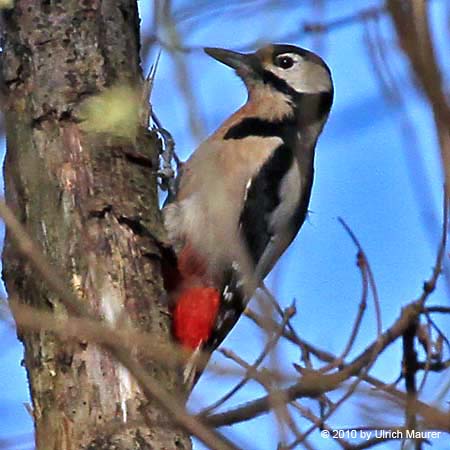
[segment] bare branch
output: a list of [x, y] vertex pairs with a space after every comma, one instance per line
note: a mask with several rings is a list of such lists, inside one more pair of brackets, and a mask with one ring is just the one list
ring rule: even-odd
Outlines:
[[[379, 354], [404, 333], [411, 322], [417, 318], [421, 310], [419, 301], [415, 301], [404, 307], [400, 316], [394, 324], [350, 363], [337, 372], [332, 374], [321, 374], [314, 372], [308, 375], [305, 374], [299, 382], [282, 391], [288, 400], [290, 401], [303, 397], [317, 397], [317, 396], [335, 389], [351, 377], [358, 375], [363, 368], [372, 361], [374, 354]], [[254, 401], [253, 401], [229, 411], [225, 413], [209, 416], [204, 420], [210, 424], [216, 426], [230, 425], [250, 419], [256, 416], [267, 412], [270, 408], [269, 398], [266, 396]]]
[[285, 327], [289, 320], [293, 315], [295, 310], [291, 308], [285, 311], [282, 324], [274, 330], [274, 334], [270, 337], [262, 351], [255, 361], [250, 367], [245, 376], [240, 382], [221, 398], [200, 412], [198, 416], [206, 416], [216, 409], [221, 406], [239, 391], [251, 378], [250, 373], [257, 369], [278, 342], [284, 331]]

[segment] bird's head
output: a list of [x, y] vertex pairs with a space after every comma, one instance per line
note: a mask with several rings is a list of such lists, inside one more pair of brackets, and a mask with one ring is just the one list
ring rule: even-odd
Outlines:
[[317, 116], [327, 115], [331, 107], [333, 96], [333, 84], [330, 70], [324, 61], [316, 54], [305, 49], [291, 45], [272, 44], [262, 48], [255, 52], [246, 54], [219, 48], [205, 48], [205, 52], [212, 57], [235, 70], [244, 82], [249, 92], [250, 99], [263, 102], [268, 101], [272, 103], [271, 108], [280, 108], [281, 115], [288, 112], [289, 108], [291, 112], [301, 108], [310, 108], [310, 104], [313, 99], [318, 101], [318, 109]]

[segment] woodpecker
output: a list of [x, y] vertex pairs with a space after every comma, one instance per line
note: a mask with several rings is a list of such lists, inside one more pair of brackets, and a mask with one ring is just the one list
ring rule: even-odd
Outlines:
[[[163, 208], [165, 226], [177, 257], [177, 262], [166, 282], [172, 305], [173, 334], [177, 341], [194, 356], [200, 349], [209, 354], [217, 348], [239, 319], [254, 291], [295, 237], [306, 218], [313, 180], [315, 145], [327, 119], [333, 102], [333, 85], [330, 69], [319, 56], [308, 50], [291, 45], [271, 44], [253, 53], [244, 54], [220, 48], [204, 48], [207, 54], [233, 69], [243, 81], [248, 91], [248, 101], [202, 143], [184, 165], [177, 181], [178, 189], [175, 200]], [[185, 375], [186, 381], [195, 382], [205, 365], [188, 364]]]

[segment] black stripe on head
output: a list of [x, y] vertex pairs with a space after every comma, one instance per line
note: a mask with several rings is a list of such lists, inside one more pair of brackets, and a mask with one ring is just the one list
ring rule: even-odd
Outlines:
[[280, 78], [273, 73], [267, 70], [263, 70], [261, 74], [261, 78], [264, 84], [268, 84], [280, 92], [288, 96], [294, 106], [298, 99], [301, 94], [294, 89], [284, 80]]
[[314, 121], [322, 119], [330, 111], [333, 100], [333, 91], [326, 91], [315, 93], [301, 93], [292, 88], [288, 83], [271, 72], [266, 70], [264, 70], [261, 75], [262, 81], [266, 84], [268, 84], [288, 97], [298, 119], [298, 125], [300, 126], [309, 124]]

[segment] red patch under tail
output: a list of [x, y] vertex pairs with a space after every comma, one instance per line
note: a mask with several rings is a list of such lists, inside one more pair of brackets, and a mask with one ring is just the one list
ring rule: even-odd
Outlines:
[[179, 253], [177, 263], [173, 265], [169, 272], [166, 268], [164, 277], [166, 288], [171, 296], [172, 310], [172, 323], [173, 333], [178, 342], [187, 349], [194, 350], [209, 339], [212, 333], [219, 309], [220, 297], [219, 291], [213, 287], [207, 278], [207, 268], [201, 257], [192, 249], [191, 245], [187, 244]]
[[180, 344], [189, 349], [194, 350], [200, 345], [208, 340], [211, 335], [219, 309], [220, 295], [217, 289], [210, 287], [199, 287], [189, 287], [183, 290], [177, 298], [173, 313], [173, 332]]

